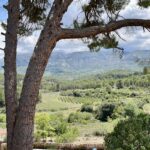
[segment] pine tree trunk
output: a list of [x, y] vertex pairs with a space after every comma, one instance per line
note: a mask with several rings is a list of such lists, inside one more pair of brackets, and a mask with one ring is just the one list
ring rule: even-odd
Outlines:
[[7, 29], [6, 38], [5, 55], [4, 62], [4, 66], [5, 88], [5, 96], [6, 108], [7, 132], [7, 144], [8, 150], [11, 150], [12, 144], [13, 134], [13, 130], [15, 122], [15, 113], [17, 104], [16, 103], [16, 58], [17, 40], [17, 33], [19, 18], [19, 0], [9, 0], [8, 5], [9, 3], [8, 7], [7, 5], [8, 13]]
[[[57, 41], [60, 39], [60, 28], [59, 26], [63, 16], [72, 0], [66, 0], [65, 3], [59, 0], [54, 1], [54, 2], [50, 12], [47, 18], [44, 28], [41, 33], [38, 41], [36, 45], [32, 56], [30, 60], [26, 74], [24, 79], [23, 86], [18, 106], [16, 107], [15, 108], [15, 103], [12, 104], [14, 104], [13, 108], [12, 115], [10, 113], [8, 108], [8, 115], [7, 113], [8, 119], [9, 122], [12, 117], [13, 122], [10, 126], [12, 130], [12, 133], [10, 133], [11, 144], [10, 148], [8, 145], [8, 150], [32, 150], [33, 146], [33, 140], [34, 122], [35, 110], [38, 96], [39, 92], [40, 83], [46, 67], [49, 58], [51, 53], [55, 46]], [[11, 109], [10, 107], [11, 103], [7, 103], [9, 109]], [[9, 71], [11, 71], [10, 66], [8, 66]], [[13, 78], [17, 74], [12, 74]], [[14, 63], [15, 62], [15, 58], [13, 58]], [[62, 5], [60, 8], [60, 4]], [[9, 94], [8, 92], [5, 94]]]
[[47, 64], [49, 57], [57, 41], [57, 39], [55, 35], [51, 35], [51, 36], [52, 37], [47, 39], [48, 35], [50, 30], [45, 29], [45, 31], [42, 31], [42, 33], [35, 48], [34, 52], [31, 58], [26, 74], [23, 85], [23, 87], [20, 100], [19, 101], [19, 106], [17, 112], [15, 128], [14, 129], [13, 146], [10, 150], [32, 150], [33, 144], [33, 139], [34, 123], [35, 109], [37, 101], [41, 79], [44, 73], [45, 68]]

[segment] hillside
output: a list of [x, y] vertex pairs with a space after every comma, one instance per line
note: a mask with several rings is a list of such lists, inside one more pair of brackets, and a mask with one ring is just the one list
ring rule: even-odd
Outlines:
[[[56, 76], [68, 76], [66, 77], [72, 76], [72, 77], [91, 74], [103, 73], [114, 70], [126, 70], [130, 72], [140, 71], [143, 70], [144, 65], [145, 66], [149, 66], [150, 64], [150, 52], [149, 50], [135, 51], [125, 51], [123, 56], [121, 59], [118, 54], [115, 53], [111, 50], [104, 50], [102, 51], [93, 53], [88, 51], [78, 52], [68, 53], [55, 51], [53, 52], [46, 69], [46, 74], [50, 74]], [[18, 70], [19, 73], [24, 74], [30, 58], [31, 54], [32, 53], [24, 53], [22, 54], [18, 54], [17, 60]], [[1, 58], [0, 63], [3, 64], [3, 60]]]

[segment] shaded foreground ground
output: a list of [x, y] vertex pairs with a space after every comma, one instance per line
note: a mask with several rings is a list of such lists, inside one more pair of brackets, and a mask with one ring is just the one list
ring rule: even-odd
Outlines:
[[[103, 148], [104, 138], [102, 137], [80, 137], [78, 138], [72, 143], [65, 144], [45, 143], [36, 143], [35, 142], [34, 147], [37, 149], [35, 150], [40, 149], [52, 148], [57, 149], [63, 149], [67, 150], [66, 149], [70, 150], [73, 149], [77, 150], [80, 149], [78, 150], [84, 149], [89, 150], [87, 149], [97, 148], [97, 150], [103, 150]], [[0, 129], [0, 138], [3, 139], [6, 135], [6, 129]], [[1, 145], [0, 150], [5, 150], [6, 144], [4, 143], [2, 143], [2, 147]]]
[[[34, 150], [42, 150], [46, 149], [55, 150], [90, 150], [94, 148], [96, 148], [96, 150], [104, 150], [104, 145], [102, 144], [57, 144], [41, 143], [34, 143]], [[6, 150], [6, 143], [0, 143], [0, 150]]]

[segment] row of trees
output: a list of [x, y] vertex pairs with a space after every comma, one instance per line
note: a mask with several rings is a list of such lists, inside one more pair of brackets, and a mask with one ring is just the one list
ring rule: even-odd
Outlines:
[[[93, 88], [93, 89], [106, 87], [110, 86], [111, 87], [115, 87], [119, 89], [121, 88], [128, 87], [141, 87], [145, 88], [150, 86], [150, 76], [149, 74], [145, 75], [139, 73], [138, 75], [130, 74], [124, 75], [126, 76], [118, 77], [118, 78], [115, 76], [116, 77], [110, 76], [109, 79], [107, 75], [100, 78], [96, 77], [98, 76], [94, 76], [86, 77], [86, 79], [82, 78], [81, 78], [71, 81], [65, 80], [61, 81], [54, 79], [56, 80], [45, 78], [44, 77], [41, 87], [39, 88], [45, 91], [45, 92], [52, 91], [61, 91], [80, 89], [89, 89]], [[118, 76], [121, 76], [121, 74], [118, 74]]]

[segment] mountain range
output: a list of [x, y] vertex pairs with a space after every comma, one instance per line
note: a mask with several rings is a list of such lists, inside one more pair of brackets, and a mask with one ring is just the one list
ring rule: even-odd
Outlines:
[[[128, 51], [124, 51], [123, 57], [121, 59], [119, 55], [119, 54], [111, 50], [101, 50], [103, 51], [95, 52], [84, 51], [78, 52], [66, 53], [63, 51], [54, 51], [51, 56], [49, 60], [48, 64], [46, 68], [45, 73], [54, 76], [68, 76], [68, 77], [84, 75], [97, 74], [105, 73], [109, 71], [116, 70], [121, 70], [133, 72], [138, 71], [142, 71], [144, 66], [150, 66], [150, 50], [144, 50]], [[29, 60], [32, 54], [30, 53], [19, 53], [17, 57], [17, 62], [18, 72], [24, 74], [26, 70]], [[3, 64], [3, 59], [0, 59], [0, 64], [4, 65]], [[1, 70], [2, 72], [2, 67]]]

